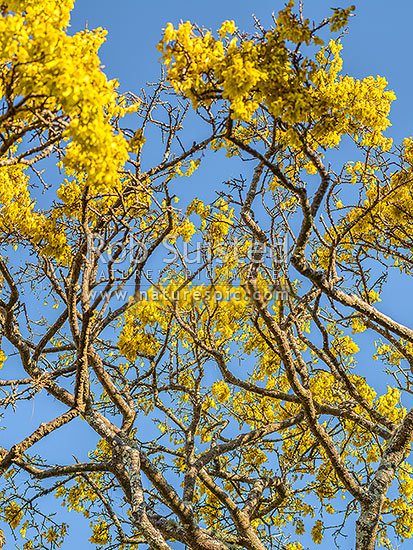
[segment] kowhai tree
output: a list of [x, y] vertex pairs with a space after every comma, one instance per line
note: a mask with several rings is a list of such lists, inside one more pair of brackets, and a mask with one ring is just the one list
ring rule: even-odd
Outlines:
[[[186, 547], [195, 550], [302, 548], [308, 531], [315, 545], [332, 536], [339, 547], [355, 525], [356, 550], [372, 550], [378, 541], [387, 548], [413, 534], [411, 445], [413, 409], [409, 409], [413, 367], [413, 329], [384, 314], [380, 296], [396, 271], [408, 279], [412, 268], [412, 138], [395, 147], [385, 134], [393, 94], [382, 77], [359, 80], [342, 74], [340, 35], [354, 8], [337, 9], [317, 25], [304, 18], [302, 6], [290, 1], [265, 27], [256, 19], [253, 35], [241, 32], [232, 21], [225, 21], [216, 34], [189, 22], [166, 26], [159, 46], [165, 77], [139, 93], [123, 93], [103, 73], [97, 52], [106, 34], [100, 29], [68, 34], [72, 0], [10, 0], [1, 4], [0, 31], [0, 197], [1, 351], [0, 410], [5, 425], [0, 450], [0, 515], [15, 535], [17, 548], [58, 548], [70, 527], [50, 513], [50, 495], [56, 496], [65, 508], [83, 513], [91, 527], [90, 542], [108, 548], [167, 550]], [[217, 194], [212, 202], [197, 198], [197, 173], [205, 168]], [[33, 431], [24, 420], [32, 403], [38, 403]], [[240, 177], [212, 173], [217, 160]], [[67, 443], [57, 458], [54, 442], [62, 431]], [[388, 391], [374, 390], [379, 368]], [[77, 437], [84, 425], [90, 433], [89, 446]], [[181, 176], [196, 180], [189, 197]]]

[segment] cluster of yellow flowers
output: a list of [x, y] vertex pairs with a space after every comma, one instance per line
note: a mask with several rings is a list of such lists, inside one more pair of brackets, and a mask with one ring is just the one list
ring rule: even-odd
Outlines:
[[322, 521], [317, 519], [311, 531], [312, 538], [316, 545], [317, 544], [321, 544], [321, 543], [323, 539], [323, 530], [324, 526]]
[[103, 546], [107, 544], [111, 539], [109, 532], [109, 525], [103, 520], [99, 521], [101, 522], [95, 523], [91, 522], [91, 526], [93, 533], [92, 537], [88, 540], [92, 543]]
[[[367, 249], [371, 242], [371, 249], [375, 249], [377, 242], [383, 249], [383, 258], [390, 261], [393, 266], [408, 274], [411, 272], [412, 253], [409, 246], [406, 246], [405, 235], [413, 231], [412, 221], [413, 217], [412, 197], [413, 153], [413, 138], [406, 138], [404, 141], [397, 170], [383, 176], [380, 165], [373, 160], [368, 163], [359, 161], [346, 163], [346, 171], [350, 181], [361, 185], [365, 197], [357, 207], [349, 207], [337, 224], [337, 229], [347, 235], [341, 240], [337, 254], [337, 259], [342, 262], [349, 262], [352, 258], [353, 251], [357, 251], [360, 240], [365, 243]], [[361, 140], [366, 145], [375, 145], [380, 132], [375, 131], [380, 128], [380, 121], [373, 119], [376, 115], [372, 114], [369, 123], [373, 130]], [[331, 256], [329, 247], [319, 247], [314, 255], [315, 263], [324, 268], [328, 266]], [[374, 82], [380, 82], [380, 86], [383, 91], [386, 85], [385, 80], [377, 78], [375, 81], [370, 78], [369, 88], [377, 94], [376, 101], [380, 102], [380, 93]], [[380, 300], [378, 293], [371, 289], [366, 298], [371, 304]], [[384, 141], [378, 138], [382, 147], [385, 151], [390, 144], [390, 140]], [[326, 243], [331, 243], [331, 234], [324, 236]], [[340, 200], [336, 202], [336, 208], [343, 208], [343, 204]], [[351, 231], [345, 230], [351, 225]], [[391, 253], [397, 248], [397, 254]]]
[[24, 174], [22, 165], [13, 165], [0, 168], [0, 229], [5, 233], [14, 231], [23, 237], [29, 239], [35, 244], [41, 244], [43, 254], [52, 254], [59, 259], [64, 259], [68, 251], [65, 234], [58, 225], [55, 217], [47, 217], [43, 214], [34, 211], [34, 203], [31, 198], [28, 187], [28, 177]]
[[[122, 185], [119, 170], [128, 158], [128, 144], [122, 135], [116, 134], [110, 120], [114, 116], [121, 117], [136, 106], [124, 108], [119, 104], [115, 81], [108, 81], [101, 68], [97, 52], [106, 35], [102, 29], [79, 32], [71, 36], [66, 31], [73, 5], [73, 0], [39, 2], [35, 0], [3, 2], [0, 18], [0, 62], [2, 73], [1, 93], [13, 94], [13, 99], [23, 98], [24, 105], [10, 112], [3, 122], [7, 133], [14, 124], [20, 130], [27, 126], [41, 126], [48, 132], [47, 116], [51, 126], [59, 118], [60, 139], [66, 141], [64, 164], [70, 180], [65, 180], [56, 194], [67, 205], [79, 205], [79, 198], [86, 184], [92, 194], [112, 191]], [[44, 255], [51, 255], [64, 262], [70, 251], [67, 245], [64, 229], [59, 216], [68, 212], [43, 213], [35, 211], [35, 203], [30, 195], [27, 176], [23, 173], [23, 165], [8, 165], [0, 168], [0, 207], [3, 226], [16, 231], [22, 238], [40, 246]], [[18, 153], [22, 138], [18, 138], [7, 153], [8, 157]]]
[[[118, 341], [118, 345], [121, 352], [129, 361], [135, 361], [139, 354], [150, 356], [154, 354], [159, 347], [156, 337], [149, 331], [155, 326], [166, 330], [171, 309], [171, 305], [175, 300], [183, 316], [192, 311], [215, 310], [214, 316], [210, 323], [210, 329], [214, 334], [217, 344], [223, 343], [241, 331], [239, 321], [244, 315], [247, 302], [245, 291], [242, 287], [229, 286], [225, 284], [207, 285], [187, 285], [178, 291], [181, 282], [177, 279], [168, 283], [167, 285], [149, 289], [146, 296], [141, 299], [124, 314], [122, 330]], [[186, 344], [185, 333], [174, 327], [174, 335]], [[201, 326], [197, 335], [202, 338], [205, 331]]]
[[[89, 517], [89, 508], [87, 504], [89, 501], [89, 504], [93, 502], [98, 498], [91, 485], [83, 478], [79, 476], [76, 479], [76, 483], [69, 488], [62, 485], [56, 489], [55, 496], [62, 499], [62, 506], [67, 506], [69, 511], [74, 510], [83, 513], [84, 517]], [[102, 485], [102, 473], [91, 473], [90, 476], [94, 483], [99, 487]]]
[[119, 182], [118, 168], [127, 160], [127, 143], [122, 136], [115, 135], [107, 113], [120, 112], [116, 103], [115, 82], [109, 82], [101, 69], [97, 51], [106, 36], [102, 29], [80, 32], [70, 36], [66, 31], [73, 2], [52, 0], [42, 2], [34, 1], [6, 2], [0, 18], [0, 63], [10, 69], [3, 69], [4, 81], [9, 77], [14, 79], [14, 92], [16, 96], [31, 97], [28, 107], [33, 114], [38, 108], [47, 106], [49, 110], [67, 115], [69, 122], [63, 135], [68, 141], [65, 162], [68, 172], [86, 174], [85, 180], [92, 190], [99, 192], [116, 187]]
[[3, 513], [4, 518], [12, 529], [15, 529], [19, 524], [23, 516], [23, 511], [19, 505], [13, 500], [7, 506], [4, 510]]
[[222, 381], [217, 382], [212, 385], [212, 392], [218, 402], [223, 403], [228, 400], [228, 399], [230, 395], [230, 390], [228, 386], [225, 382], [226, 381], [220, 380]]
[[[172, 24], [168, 23], [162, 40], [158, 46], [167, 69], [167, 76], [176, 91], [191, 99], [195, 108], [221, 98], [228, 101], [232, 119], [257, 125], [258, 121], [252, 118], [261, 105], [274, 117], [280, 117], [288, 128], [279, 136], [279, 142], [291, 147], [300, 148], [300, 143], [293, 124], [312, 122], [309, 137], [314, 147], [336, 147], [344, 134], [348, 134], [365, 145], [389, 147], [391, 142], [383, 137], [383, 132], [389, 124], [387, 116], [394, 93], [385, 90], [387, 84], [385, 79], [369, 77], [360, 81], [339, 74], [342, 66], [340, 54], [341, 44], [331, 39], [327, 46], [321, 47], [314, 57], [293, 61], [288, 47], [290, 42], [322, 45], [323, 41], [310, 29], [308, 20], [300, 21], [292, 11], [294, 2], [290, 1], [284, 10], [278, 13], [276, 29], [266, 33], [264, 39], [245, 39], [236, 33], [237, 28], [233, 21], [225, 21], [218, 32], [219, 38], [215, 39], [210, 31], [199, 30], [188, 21], [175, 29]], [[337, 29], [344, 25], [352, 9], [336, 12], [332, 26]]]
[[400, 402], [401, 393], [399, 389], [391, 386], [387, 386], [387, 393], [379, 397], [376, 404], [376, 408], [379, 413], [388, 418], [394, 422], [400, 422], [406, 413], [405, 409], [399, 406]]
[[333, 343], [333, 353], [337, 354], [341, 353], [346, 358], [358, 352], [359, 348], [356, 343], [352, 340], [350, 336], [346, 335], [344, 336], [336, 336], [336, 337]]

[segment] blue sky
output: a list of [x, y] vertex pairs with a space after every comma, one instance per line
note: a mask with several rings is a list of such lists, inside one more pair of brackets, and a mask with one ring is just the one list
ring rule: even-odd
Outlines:
[[[201, 2], [156, 0], [141, 2], [134, 0], [77, 0], [71, 21], [71, 32], [83, 29], [87, 23], [88, 28], [103, 27], [108, 30], [107, 42], [101, 47], [101, 57], [107, 76], [119, 80], [121, 90], [138, 92], [149, 81], [155, 81], [160, 75], [159, 54], [156, 50], [156, 45], [161, 36], [161, 31], [169, 21], [176, 24], [181, 20], [190, 20], [208, 28], [217, 29], [223, 20], [234, 19], [240, 29], [251, 30], [253, 21], [251, 17], [252, 12], [261, 20], [264, 26], [271, 24], [271, 13], [276, 12], [283, 7], [284, 2], [263, 0], [253, 7], [251, 2], [230, 0], [224, 1], [210, 0]], [[395, 91], [398, 100], [393, 103], [391, 115], [392, 126], [388, 132], [398, 143], [405, 137], [413, 134], [412, 94], [413, 76], [411, 69], [412, 44], [411, 25], [413, 18], [413, 3], [407, 0], [391, 3], [383, 1], [363, 0], [356, 4], [356, 16], [352, 18], [349, 33], [343, 40], [343, 72], [362, 79], [369, 74], [385, 76], [389, 83], [389, 87]], [[382, 310], [405, 323], [409, 322], [412, 301], [407, 289], [399, 285], [397, 292], [392, 291], [382, 303]], [[88, 542], [90, 535], [88, 524], [72, 512], [63, 520], [71, 525], [71, 533], [63, 546], [64, 550], [78, 546], [84, 550], [96, 547]], [[347, 7], [351, 2], [340, 4], [338, 0], [308, 0], [304, 6], [304, 16], [317, 21], [330, 14], [330, 7]], [[54, 439], [56, 456], [65, 454], [70, 433], [63, 431]], [[38, 425], [38, 418], [31, 402], [27, 409], [27, 422], [21, 430], [26, 431], [29, 424]], [[82, 428], [77, 441], [90, 441], [91, 434], [86, 428]], [[53, 512], [58, 504], [57, 500], [51, 497], [43, 503]], [[343, 550], [351, 549], [350, 539], [348, 545], [343, 546]], [[224, 179], [219, 177], [217, 184]]]

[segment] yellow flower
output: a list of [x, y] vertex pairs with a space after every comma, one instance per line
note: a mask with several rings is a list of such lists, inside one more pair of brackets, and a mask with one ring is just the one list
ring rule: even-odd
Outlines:
[[224, 380], [220, 380], [222, 381], [217, 382], [212, 385], [212, 391], [215, 397], [218, 402], [223, 403], [228, 400], [230, 395], [230, 391], [228, 386]]
[[107, 523], [103, 520], [99, 521], [101, 522], [95, 524], [91, 523], [92, 531], [93, 529], [93, 534], [89, 541], [97, 545], [106, 545], [110, 541], [109, 528]]
[[234, 34], [237, 29], [233, 20], [229, 21], [228, 20], [224, 22], [223, 22], [218, 32], [219, 32], [220, 37], [223, 38], [228, 34]]
[[18, 526], [23, 516], [23, 512], [20, 507], [15, 501], [11, 501], [7, 506], [4, 511], [4, 515], [5, 519], [8, 523], [11, 528], [14, 529]]

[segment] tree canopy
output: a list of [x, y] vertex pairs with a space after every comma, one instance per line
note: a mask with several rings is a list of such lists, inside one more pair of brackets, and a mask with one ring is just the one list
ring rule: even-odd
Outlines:
[[[254, 34], [245, 33], [227, 20], [216, 33], [190, 22], [166, 26], [158, 46], [164, 77], [141, 91], [120, 92], [118, 83], [105, 77], [97, 52], [106, 35], [102, 29], [68, 33], [72, 0], [6, 0], [1, 4], [0, 31], [0, 304], [1, 346], [0, 415], [4, 422], [0, 452], [0, 516], [16, 536], [14, 544], [23, 550], [60, 548], [71, 525], [51, 513], [50, 494], [68, 509], [82, 513], [90, 524], [90, 542], [108, 549], [297, 550], [325, 540], [342, 548], [347, 535], [355, 537], [357, 550], [373, 550], [377, 542], [389, 549], [413, 535], [413, 469], [409, 458], [413, 428], [413, 409], [408, 408], [413, 377], [413, 329], [388, 316], [380, 296], [396, 272], [408, 281], [412, 267], [412, 191], [413, 138], [396, 145], [385, 135], [394, 94], [383, 77], [354, 78], [342, 73], [341, 40], [355, 6], [335, 10], [319, 23], [310, 22], [292, 0], [268, 22], [256, 21]], [[35, 402], [37, 428], [27, 432], [25, 415]], [[206, 182], [216, 190], [214, 201], [202, 201], [200, 189]], [[57, 459], [56, 433], [64, 432], [67, 443]], [[76, 436], [85, 428], [90, 432], [89, 446]], [[386, 380], [387, 392], [375, 387], [379, 377]]]

